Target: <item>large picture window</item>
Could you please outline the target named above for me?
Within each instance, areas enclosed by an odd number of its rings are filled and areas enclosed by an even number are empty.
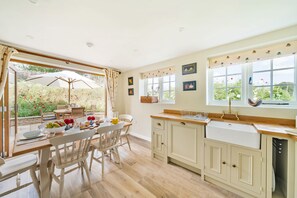
[[[209,69],[208,75],[209,79],[208,84],[209,87],[208,92],[208,104],[222,105],[226,104],[227,99],[231,98],[234,103],[240,105],[247,105],[248,98],[255,99],[262,99],[264,105],[290,105],[296,103],[296,61],[296,55],[284,56],[286,57],[277,58],[238,65]]]

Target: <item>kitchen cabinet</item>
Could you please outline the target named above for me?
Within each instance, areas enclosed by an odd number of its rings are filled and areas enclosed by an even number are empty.
[[[227,179],[227,167],[228,169],[227,163],[228,159],[227,152],[227,144],[225,143],[221,143],[217,141],[210,141],[206,139],[205,138],[205,142],[204,155],[205,156],[204,163],[204,168],[205,174],[211,175],[215,177],[215,178],[219,178],[226,182]]]
[[[196,168],[201,168],[202,147],[203,145],[203,126],[201,125],[188,123],[184,122],[168,121],[168,157],[169,157]]]
[[[152,140],[151,144],[152,150],[152,157],[154,157],[163,160],[167,158],[166,156],[167,154],[166,149],[167,149],[166,145],[167,145],[166,131],[167,127],[166,128],[166,123],[164,120],[154,119],[152,121]]]
[[[207,139],[205,139],[204,142],[204,171],[205,175],[214,179],[220,182],[234,187],[242,191],[257,197],[263,197],[265,193],[263,192],[265,183],[263,181],[262,166],[264,166],[262,158],[262,154],[261,150],[239,146],[233,144]]]

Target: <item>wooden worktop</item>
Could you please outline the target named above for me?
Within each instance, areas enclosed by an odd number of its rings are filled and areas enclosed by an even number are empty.
[[[275,122],[275,118],[252,117],[251,117],[250,121],[246,119],[237,121],[238,120],[227,120],[221,119],[216,116],[212,117],[212,114],[209,114],[210,119],[204,120],[206,121],[200,120],[195,120],[191,119],[183,118],[179,112],[180,111],[170,110],[164,110],[164,112],[155,115],[151,115],[151,118],[154,118],[168,120],[172,120],[182,122],[186,122],[196,124],[201,124],[206,125],[212,120],[216,120],[239,123],[250,124],[254,125],[254,126],[259,133],[278,137],[289,138],[293,139],[297,142],[297,134],[293,134],[286,131],[287,130],[294,129],[294,126],[292,124],[292,120],[277,119],[281,121],[279,122]],[[284,120],[284,122],[280,122],[283,120]],[[244,117],[248,117],[250,116],[246,116]],[[270,124],[273,123],[275,124]]]
[[[155,118],[167,120],[172,120],[182,122],[186,122],[190,123],[197,124],[207,125],[210,121],[210,119],[204,120],[197,120],[184,118],[179,114],[163,113],[159,113],[161,114],[151,115],[151,118]]]

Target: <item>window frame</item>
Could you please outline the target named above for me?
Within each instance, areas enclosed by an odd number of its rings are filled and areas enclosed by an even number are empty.
[[[295,53],[294,58],[294,67],[289,67],[273,69],[273,60],[279,57],[272,58],[274,59],[269,59],[270,63],[270,70],[264,70],[253,72],[253,63],[241,64],[242,70],[242,94],[241,101],[232,100],[232,105],[237,106],[243,106],[250,107],[248,104],[248,98],[253,98],[253,87],[270,87],[270,94],[271,100],[265,100],[265,102],[271,104],[263,105],[259,107],[275,107],[282,108],[291,107],[297,104],[297,56]],[[294,99],[291,101],[272,100],[273,88],[276,85],[273,85],[273,71],[278,71],[287,70],[290,69],[294,69],[294,96],[293,94]],[[207,83],[208,81],[207,91],[207,105],[224,106],[228,106],[228,100],[214,100],[214,88],[213,79],[218,76],[214,76],[213,73],[214,73],[213,69],[208,69],[208,76]],[[270,86],[265,86],[249,84],[249,79],[252,78],[254,73],[259,73],[269,71],[270,73]],[[225,75],[219,75],[221,76],[225,76],[226,82],[226,90],[227,88],[227,77],[228,75],[226,70]],[[277,103],[289,103],[289,105],[277,105]],[[292,56],[291,54],[287,56]]]
[[[165,100],[163,97],[164,92],[163,89],[163,83],[164,83],[163,79],[165,76],[161,76],[163,77],[156,77],[158,78],[158,87],[159,85],[158,95],[156,94],[151,94],[154,96],[159,96],[159,103],[171,104],[175,104],[175,99],[173,100]],[[176,97],[176,87],[175,85],[174,90],[171,89],[171,83],[174,82],[176,84],[176,75],[174,74],[170,74],[172,75],[165,75],[170,77],[169,78],[168,84],[169,82],[169,94],[173,91],[174,91]],[[148,80],[151,78],[148,78],[144,79],[144,94],[148,95],[148,87],[149,85]],[[171,80],[171,76],[175,76],[174,79],[175,79],[174,81]],[[157,83],[154,83],[154,80],[152,85]],[[152,79],[154,79],[153,77]],[[166,81],[165,83],[167,83]]]

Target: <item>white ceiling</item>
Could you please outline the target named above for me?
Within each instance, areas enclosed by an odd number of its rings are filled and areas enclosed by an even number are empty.
[[[0,0],[0,41],[24,47],[36,51],[93,64],[114,67],[123,71],[150,64],[220,45],[279,29],[297,24],[297,0],[291,0],[190,0],[86,0]],[[89,41],[95,45],[90,48],[85,44]],[[29,1],[37,1],[36,5]]]

